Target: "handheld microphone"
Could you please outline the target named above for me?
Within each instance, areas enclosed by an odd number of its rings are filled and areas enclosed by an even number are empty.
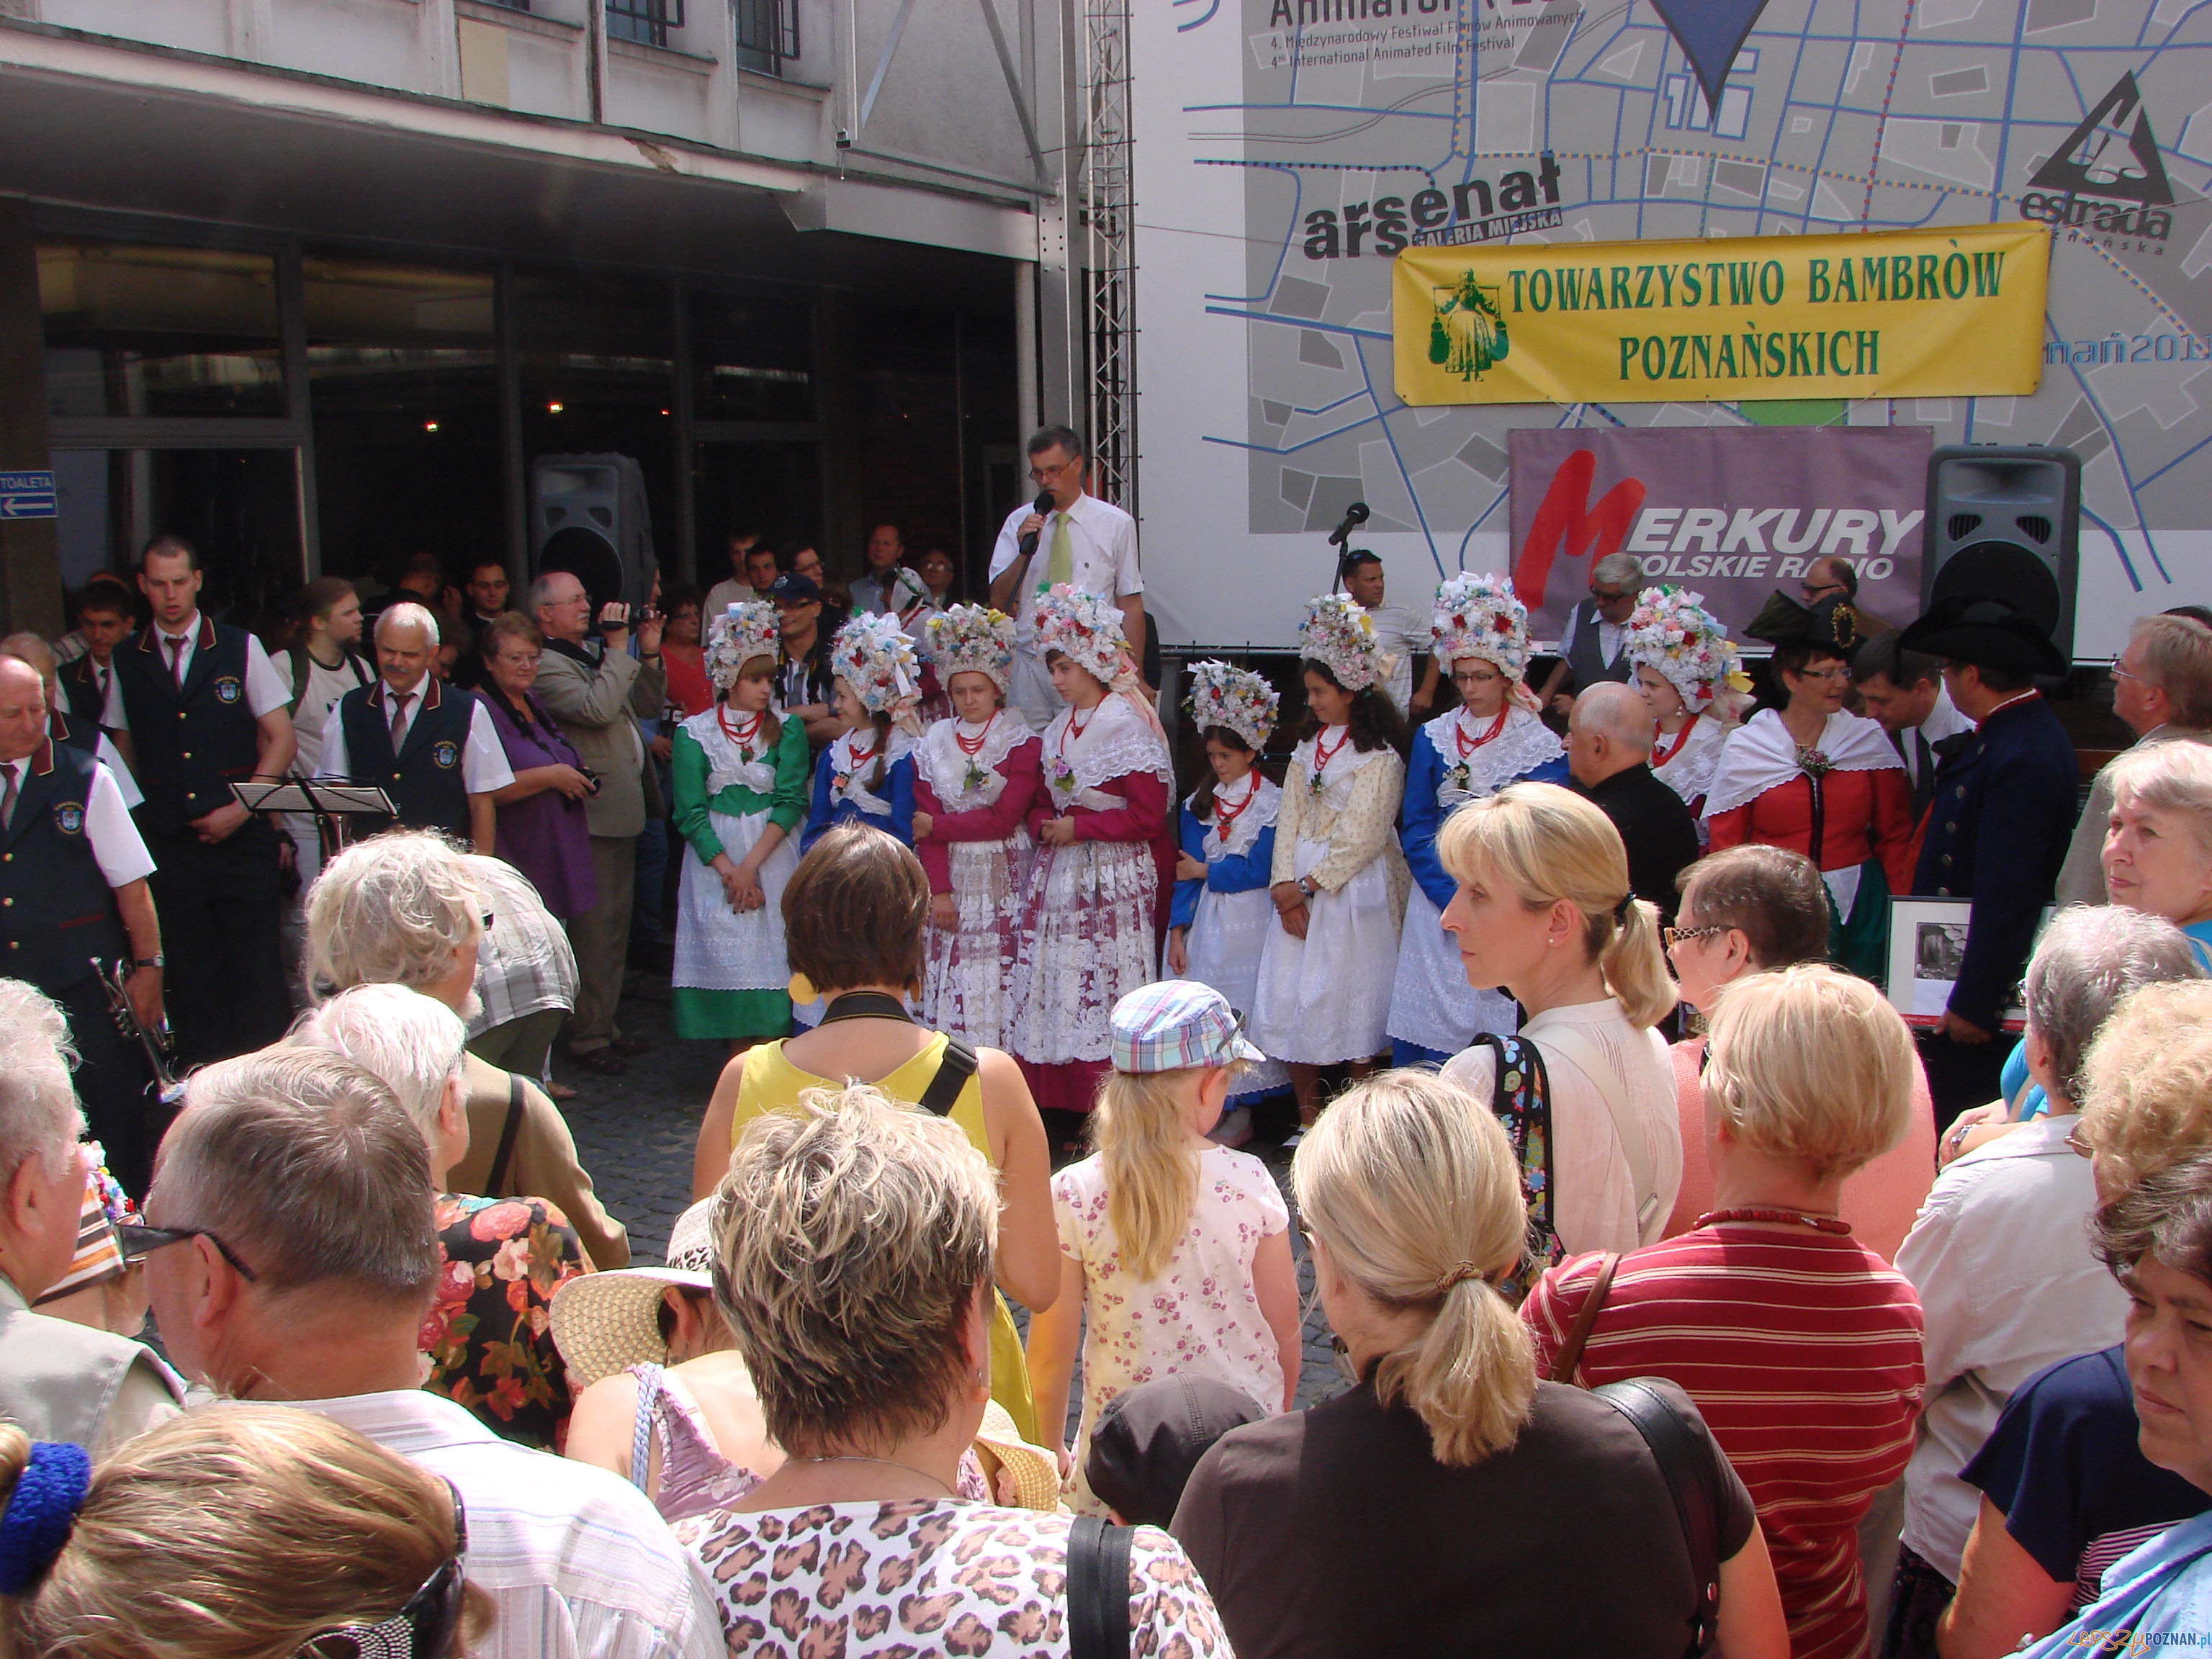
[[[1328,538],[1329,544],[1340,548],[1344,546],[1352,531],[1370,518],[1370,509],[1365,502],[1355,501],[1349,505],[1342,520]]]
[[[1057,507],[1054,498],[1050,489],[1041,489],[1032,504],[1032,511],[1041,515],[1048,514]],[[1018,552],[1024,557],[1033,556],[1038,544],[1042,527],[1022,535],[1018,542]],[[1366,515],[1363,507],[1362,517]]]

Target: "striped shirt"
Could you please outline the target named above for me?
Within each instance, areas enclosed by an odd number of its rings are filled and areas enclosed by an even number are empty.
[[[490,1636],[472,1650],[473,1659],[722,1659],[725,1644],[708,1585],[649,1501],[622,1479],[605,1470],[504,1442],[453,1401],[416,1389],[292,1403],[349,1428],[449,1480],[462,1495],[467,1528],[466,1575],[493,1598],[498,1614]]]
[[[1771,1559],[1791,1633],[1793,1659],[1856,1659],[1866,1645],[1868,1620],[1855,1534],[1874,1497],[1901,1474],[1911,1449],[1923,1380],[1921,1308],[1908,1280],[1848,1236],[1787,1224],[1717,1222],[1625,1256],[1585,1348],[1577,1376],[1589,1387],[1655,1375],[1677,1382],[1691,1397],[1753,1497]],[[1563,1262],[1546,1275],[1522,1308],[1545,1369],[1573,1325],[1604,1258],[1589,1254]]]

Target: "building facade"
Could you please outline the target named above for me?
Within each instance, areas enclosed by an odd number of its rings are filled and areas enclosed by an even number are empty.
[[[1065,60],[1058,10],[1025,0],[915,15],[908,0],[0,0],[0,470],[53,469],[61,516],[0,526],[0,593],[10,627],[57,628],[63,592],[99,568],[124,568],[148,535],[174,530],[204,548],[212,607],[247,621],[316,574],[385,579],[409,553],[436,551],[454,579],[487,553],[527,574],[532,469],[547,455],[623,454],[638,461],[663,571],[714,580],[732,532],[814,542],[834,569],[854,568],[871,523],[898,522],[911,549],[945,546],[978,591],[992,529],[1023,493],[1020,430],[1056,406],[1037,371],[1040,208],[1050,224]]]

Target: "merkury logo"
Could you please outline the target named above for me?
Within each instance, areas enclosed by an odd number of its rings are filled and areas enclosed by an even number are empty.
[[[1578,449],[1560,461],[1534,517],[1512,574],[1516,595],[1533,611],[1542,607],[1554,562],[1589,555],[1592,562],[1621,550],[1638,558],[1647,580],[1705,579],[1787,580],[1801,575],[1812,559],[1840,556],[1869,580],[1889,576],[1902,544],[1924,519],[1924,511],[1851,507],[1676,506],[1645,506],[1649,489],[1640,478],[1625,477],[1594,504],[1589,499],[1597,458],[1592,450]]]
[[[2136,237],[2161,241],[2171,234],[2173,194],[2133,72],[2124,73],[2029,180],[2032,187],[2021,199],[2023,216],[2094,235]]]

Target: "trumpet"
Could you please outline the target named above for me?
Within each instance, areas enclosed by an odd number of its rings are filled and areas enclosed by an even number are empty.
[[[125,988],[128,975],[126,964],[119,959],[109,964],[91,957],[91,962],[106,997],[110,1015],[118,1032],[126,1043],[134,1042],[142,1049],[155,1081],[157,1097],[162,1104],[173,1107],[181,1103],[184,1085],[176,1073],[173,1038],[166,1019],[151,1030],[138,1018]]]

